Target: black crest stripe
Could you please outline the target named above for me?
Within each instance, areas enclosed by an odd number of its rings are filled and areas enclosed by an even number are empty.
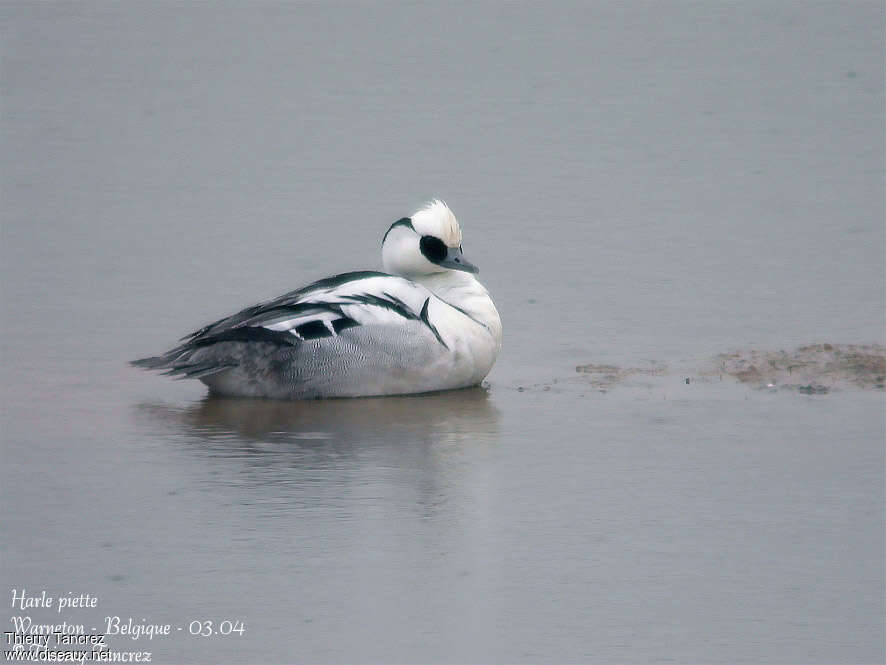
[[[396,226],[404,226],[414,231],[411,219],[405,217],[400,219],[393,223],[385,233],[383,237],[382,243],[383,245],[388,235]]]

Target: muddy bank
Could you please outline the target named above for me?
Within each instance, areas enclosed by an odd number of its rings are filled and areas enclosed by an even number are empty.
[[[791,351],[770,351],[748,350],[722,354],[717,358],[721,372],[743,383],[762,388],[777,388],[794,389],[806,393],[823,393],[833,389],[852,388],[883,390],[886,377],[886,347],[879,345],[839,345],[824,343],[798,347]]]
[[[640,366],[632,367],[622,367],[605,364],[592,364],[580,365],[576,367],[576,372],[581,375],[582,380],[592,387],[601,390],[607,390],[615,386],[628,382],[634,383],[647,381],[655,377],[665,376],[668,372],[668,366],[662,363],[651,361]]]
[[[805,394],[825,394],[831,391],[846,389],[883,390],[886,385],[886,346],[878,344],[870,345],[846,345],[822,343],[801,346],[791,350],[738,350],[697,362],[687,362],[673,368],[657,361],[626,367],[603,364],[584,364],[576,367],[577,378],[587,387],[605,392],[617,386],[640,385],[650,386],[664,379],[671,381],[678,379],[686,383],[734,380],[755,388],[792,391]]]

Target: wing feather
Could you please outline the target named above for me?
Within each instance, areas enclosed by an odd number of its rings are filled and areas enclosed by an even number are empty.
[[[160,356],[133,361],[134,365],[150,369],[167,369],[174,377],[203,378],[237,365],[240,361],[229,353],[232,343],[250,342],[269,350],[290,348],[294,350],[307,341],[337,337],[343,334],[355,343],[373,338],[375,346],[383,346],[384,340],[397,338],[407,329],[427,329],[440,344],[447,346],[428,316],[428,300],[435,297],[427,288],[404,278],[376,272],[358,272],[336,275],[262,303],[246,308],[235,314],[207,325],[182,339],[182,344]],[[393,333],[380,333],[380,327],[396,327]]]
[[[425,320],[421,313],[428,297],[432,295],[425,287],[400,277],[372,271],[362,271],[341,274],[318,281],[269,301],[248,307],[233,315],[216,321],[184,338],[190,344],[200,344],[204,340],[210,340],[221,333],[235,329],[260,327],[275,332],[288,332],[303,340],[328,335],[334,336],[347,329],[362,325],[398,325],[406,321]]]

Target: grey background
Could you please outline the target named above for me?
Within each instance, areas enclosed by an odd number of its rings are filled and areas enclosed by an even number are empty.
[[[690,363],[733,349],[779,349],[812,342],[883,343],[886,327],[884,8],[882,2],[564,3],[543,4],[217,4],[3,3],[0,7],[0,124],[3,417],[0,589],[94,592],[101,600],[96,612],[68,616],[98,627],[106,614],[186,626],[191,619],[242,619],[245,635],[199,639],[181,634],[149,644],[157,662],[883,662],[886,579],[883,394],[854,390],[819,396],[761,392],[727,382],[686,384],[676,374],[600,394],[574,373],[577,364]],[[235,309],[337,271],[378,267],[383,230],[431,196],[445,197],[462,222],[465,249],[500,308],[506,334],[502,354],[484,389],[417,398],[301,404],[205,401],[203,387],[136,372],[125,361],[164,350],[182,334]],[[117,637],[113,648],[147,648]]]

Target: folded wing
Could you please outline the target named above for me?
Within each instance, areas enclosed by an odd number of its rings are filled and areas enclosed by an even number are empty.
[[[375,331],[368,339],[380,337],[377,326],[413,327],[420,323],[444,346],[443,340],[427,316],[429,299],[434,297],[426,288],[403,278],[378,272],[364,271],[335,275],[279,297],[247,308],[231,316],[218,320],[183,338],[184,343],[160,356],[135,360],[134,365],[150,369],[167,369],[166,373],[183,378],[201,378],[238,366],[244,359],[243,345],[221,345],[226,342],[252,343],[253,348],[295,347],[309,341],[342,335],[353,329],[366,328]],[[366,333],[355,333],[355,340],[368,338]],[[217,346],[219,353],[206,352]]]

